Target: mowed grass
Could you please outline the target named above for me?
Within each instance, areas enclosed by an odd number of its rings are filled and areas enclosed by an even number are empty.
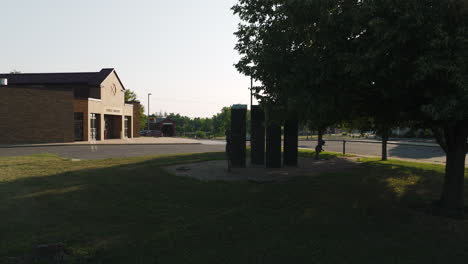
[[[51,155],[42,155],[0,159],[0,264],[9,256],[25,256],[37,245],[63,242],[71,253],[70,263],[468,263],[468,222],[432,216],[425,213],[424,204],[439,197],[443,175],[443,166],[395,161],[380,162],[374,159],[362,159],[363,164],[360,168],[312,177],[301,177],[286,183],[259,184],[247,182],[228,183],[220,182],[200,182],[193,179],[173,176],[163,171],[162,166],[225,158],[222,153],[115,159],[92,161],[73,161]]]

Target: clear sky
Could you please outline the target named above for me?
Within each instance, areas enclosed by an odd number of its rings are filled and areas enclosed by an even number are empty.
[[[248,104],[250,100],[249,88],[250,82],[249,78],[238,73],[233,65],[239,57],[234,48],[236,39],[233,33],[237,27],[238,19],[230,9],[237,0],[60,0],[15,0],[2,2],[0,9],[0,72],[8,72],[14,69],[24,72],[51,72],[98,71],[102,68],[115,68],[127,89],[135,91],[143,104],[147,106],[147,94],[152,93],[151,102],[151,112],[165,111],[178,113],[192,117],[210,117],[224,106],[240,103]]]

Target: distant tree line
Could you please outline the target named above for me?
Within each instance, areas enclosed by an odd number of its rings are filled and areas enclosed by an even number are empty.
[[[164,113],[160,112],[149,116],[152,117],[165,117],[169,118],[176,123],[177,136],[185,136],[201,138],[216,137],[221,137],[225,135],[225,131],[230,128],[231,116],[231,107],[223,107],[220,112],[214,115],[210,118],[192,118],[175,113]],[[247,131],[249,134],[250,128],[250,115],[248,110],[247,119]]]
[[[176,124],[176,130],[177,136],[183,136],[203,138],[221,137],[225,135],[225,131],[230,128],[230,124],[231,106],[227,107],[223,107],[220,112],[214,115],[210,118],[191,118],[187,116],[180,115],[179,113],[169,113],[161,111],[154,113],[149,116],[151,118],[158,118],[165,117],[173,120]],[[147,129],[147,122],[148,118],[145,112],[144,106],[140,104],[140,126],[142,130]],[[125,92],[125,102],[134,102],[138,101],[136,93],[127,89]],[[247,112],[247,133],[250,133],[250,111]]]

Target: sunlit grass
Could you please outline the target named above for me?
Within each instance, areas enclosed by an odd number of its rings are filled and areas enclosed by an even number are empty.
[[[64,194],[72,192],[74,192],[82,190],[87,186],[85,185],[79,185],[75,186],[61,188],[58,188],[50,189],[38,192],[31,193],[24,195],[13,197],[13,199],[17,199],[34,198],[39,198],[43,196],[52,195],[57,195]]]

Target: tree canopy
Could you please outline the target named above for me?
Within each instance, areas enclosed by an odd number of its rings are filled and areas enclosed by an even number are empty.
[[[238,39],[236,47],[241,57],[235,68],[261,82],[253,91],[261,100],[296,113],[299,118],[321,128],[342,122],[372,123],[378,130],[386,131],[399,124],[432,128],[441,147],[447,152],[447,168],[446,179],[441,201],[442,207],[458,210],[463,207],[463,186],[464,162],[468,148],[468,3],[460,0],[326,0],[240,0],[232,9],[241,19],[236,35]]]
[[[136,93],[128,89],[126,89],[125,92],[125,102],[133,102],[137,101],[137,97]]]
[[[144,106],[140,104],[139,105],[140,108],[139,111],[140,127],[143,128],[147,127],[146,122],[147,124],[147,117],[144,112]],[[134,102],[138,102],[136,93],[128,89],[126,89],[125,92],[124,97],[125,95],[125,102],[129,102],[133,103]]]

